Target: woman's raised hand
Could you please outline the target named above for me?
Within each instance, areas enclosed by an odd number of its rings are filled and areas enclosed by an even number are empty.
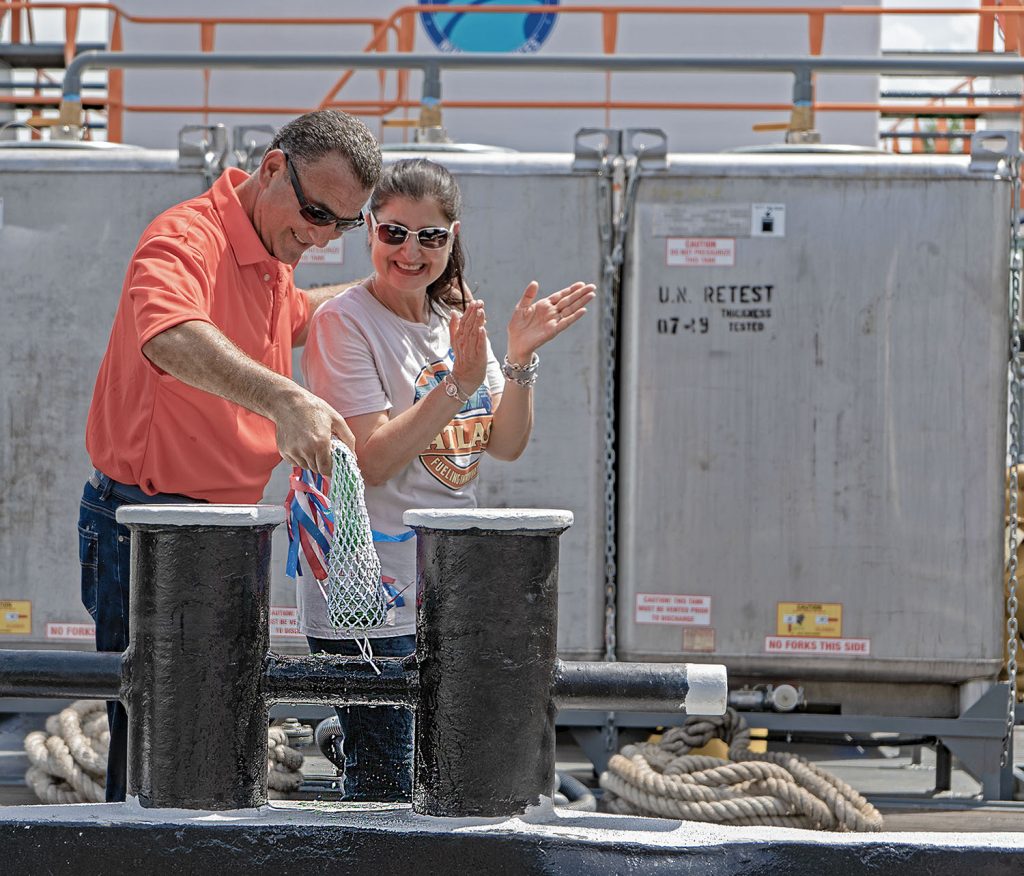
[[[585,315],[585,305],[594,299],[596,286],[578,281],[546,297],[538,299],[539,284],[535,281],[528,285],[514,311],[508,326],[508,358],[512,363],[524,365],[529,364],[535,351]]]
[[[464,314],[452,313],[450,324],[450,340],[454,358],[454,364],[452,376],[462,391],[467,394],[472,394],[483,382],[486,374],[487,351],[486,317],[483,300],[473,300],[468,304]]]

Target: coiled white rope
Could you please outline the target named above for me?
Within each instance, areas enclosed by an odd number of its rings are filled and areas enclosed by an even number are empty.
[[[45,731],[33,731],[26,736],[24,746],[30,765],[25,776],[26,783],[42,802],[53,804],[104,802],[106,767],[109,744],[109,735],[105,701],[76,701],[58,714],[47,718]],[[304,755],[287,745],[287,733],[281,727],[268,727],[268,788],[275,793],[289,793],[298,789],[304,779],[300,770]]]
[[[660,742],[625,746],[619,754],[614,754],[600,780],[606,807],[611,812],[740,825],[767,825],[841,831],[876,831],[882,828],[882,817],[872,805],[848,785],[800,756],[779,752],[755,753],[749,750],[750,734],[742,718],[731,707],[723,718],[689,718],[685,725],[668,730]],[[723,738],[730,746],[728,760],[688,753],[704,745],[713,738]]]
[[[304,759],[302,754],[288,745],[288,736],[282,727],[270,726],[268,730],[268,788],[273,791],[287,793],[296,791],[304,780],[300,769]]]
[[[79,701],[46,720],[46,731],[35,731],[27,735],[24,745],[30,764],[25,777],[26,783],[42,802],[55,804],[86,802],[103,802],[105,798],[104,784],[109,738],[105,703],[101,701]]]

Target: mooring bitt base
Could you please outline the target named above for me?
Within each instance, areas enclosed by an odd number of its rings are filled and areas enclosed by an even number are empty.
[[[131,799],[123,804],[0,807],[0,840],[6,872],[108,876],[112,872],[158,872],[164,875],[203,872],[269,871],[279,875],[318,872],[373,872],[375,876],[451,874],[674,874],[843,874],[956,876],[973,872],[996,876],[1024,871],[1024,834],[994,833],[950,834],[928,833],[841,834],[761,827],[741,828],[678,821],[543,809],[512,819],[442,819],[419,816],[402,806],[359,807],[354,804],[280,802],[259,809],[216,812],[144,809]]]

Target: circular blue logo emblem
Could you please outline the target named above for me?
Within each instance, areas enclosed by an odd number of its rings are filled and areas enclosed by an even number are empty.
[[[553,13],[484,13],[462,12],[447,13],[435,12],[420,12],[421,23],[432,42],[443,52],[494,52],[535,53],[550,35],[557,15]],[[510,5],[515,6],[557,7],[560,0],[419,0],[419,5],[436,6],[440,5],[493,7]]]

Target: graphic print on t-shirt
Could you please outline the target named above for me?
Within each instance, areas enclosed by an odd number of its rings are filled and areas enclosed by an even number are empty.
[[[480,459],[489,441],[493,415],[490,394],[485,383],[480,385],[462,408],[419,456],[420,462],[433,477],[450,490],[460,490],[477,476]],[[453,367],[452,350],[445,357],[422,368],[415,382],[415,404],[443,380]]]

